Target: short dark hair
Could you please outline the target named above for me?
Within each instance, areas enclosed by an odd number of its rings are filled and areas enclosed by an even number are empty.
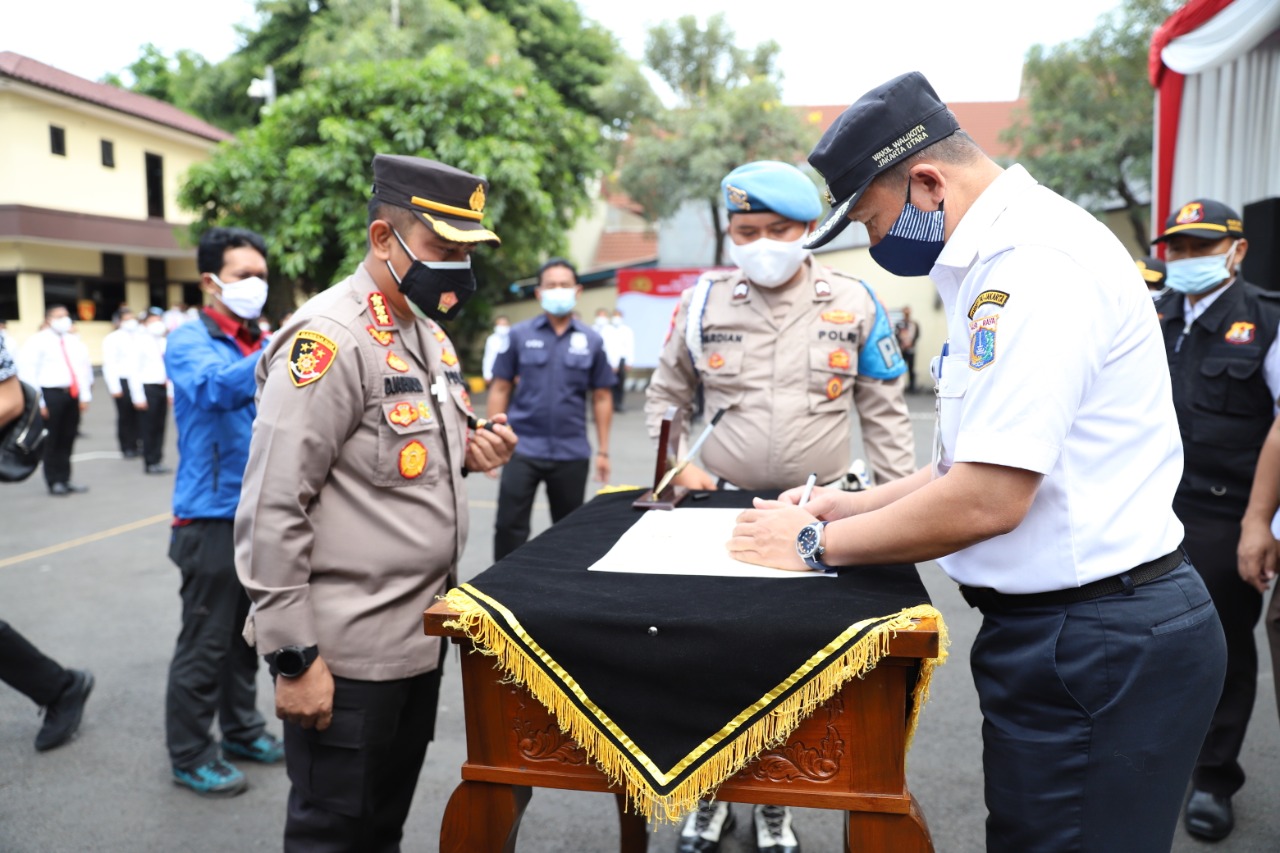
[[[539,287],[541,285],[543,274],[549,269],[556,267],[563,267],[569,270],[573,276],[575,284],[579,284],[577,270],[569,260],[559,257],[551,257],[540,266],[537,274]]]
[[[422,221],[415,213],[405,208],[389,204],[375,197],[369,200],[368,207],[368,216],[366,228],[371,225],[374,221],[381,220],[389,222],[404,236],[404,232],[408,231],[413,224]]]
[[[118,323],[122,321],[126,315],[135,315],[134,309],[126,305],[122,305],[113,313],[113,322]]]
[[[200,238],[197,251],[197,268],[200,273],[218,273],[224,266],[225,251],[230,248],[251,247],[258,251],[265,259],[268,255],[265,241],[258,233],[244,228],[222,227],[213,227],[204,232]]]
[[[54,303],[46,305],[45,316],[47,320],[55,310],[61,309],[70,313],[70,309],[68,305],[61,303]]]
[[[985,155],[980,146],[962,129],[958,129],[952,134],[905,158],[875,177],[874,181],[905,182],[910,169],[918,163],[931,161],[959,165],[971,164]]]

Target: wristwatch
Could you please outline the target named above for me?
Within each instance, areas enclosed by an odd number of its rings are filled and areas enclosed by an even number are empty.
[[[815,570],[828,573],[835,572],[834,568],[821,561],[825,551],[823,540],[824,529],[829,522],[825,521],[817,521],[802,528],[797,534],[796,543],[797,552],[808,567]]]
[[[318,648],[314,645],[306,647],[291,645],[282,648],[265,656],[273,675],[278,675],[290,678],[296,678],[303,674],[318,657]]]

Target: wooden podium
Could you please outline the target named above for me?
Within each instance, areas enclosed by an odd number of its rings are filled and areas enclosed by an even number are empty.
[[[727,801],[838,809],[846,811],[845,853],[932,853],[933,847],[926,821],[905,780],[906,727],[914,673],[921,659],[939,656],[938,627],[929,619],[920,621],[915,630],[899,632],[891,641],[890,654],[862,679],[855,679],[796,728],[786,745],[766,752],[720,786],[715,797]],[[504,684],[491,656],[463,653],[461,663],[468,757],[461,768],[461,782],[450,798],[441,826],[441,853],[513,853],[519,824],[534,787],[614,793],[618,807],[621,853],[645,853],[649,838],[644,818],[626,812],[622,790],[612,786],[575,743],[564,735],[544,707],[520,686]],[[468,653],[474,646],[459,630],[444,627],[453,612],[440,600],[423,614],[426,634],[452,638]]]

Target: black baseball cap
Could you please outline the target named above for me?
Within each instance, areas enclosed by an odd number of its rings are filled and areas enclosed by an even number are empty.
[[[1216,241],[1229,237],[1244,237],[1242,219],[1239,214],[1225,204],[1211,199],[1196,199],[1185,204],[1171,214],[1166,221],[1165,230],[1152,243],[1158,243],[1179,235],[1183,235]]]
[[[868,92],[848,108],[824,134],[808,157],[808,161],[826,181],[825,197],[833,209],[805,243],[805,248],[812,249],[824,245],[836,236],[849,224],[848,213],[874,178],[906,157],[955,133],[960,126],[921,72],[911,72],[895,78]]]
[[[1164,289],[1167,276],[1167,268],[1165,262],[1155,257],[1147,256],[1135,260],[1137,267],[1149,289]]]
[[[481,223],[489,185],[485,179],[440,162],[415,156],[376,154],[373,160],[374,185],[371,196],[379,202],[414,211],[438,235],[449,241],[468,243],[489,242],[499,245],[501,239]]]

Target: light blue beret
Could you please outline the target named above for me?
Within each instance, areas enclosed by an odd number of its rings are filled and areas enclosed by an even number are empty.
[[[808,222],[818,218],[823,211],[817,188],[809,178],[795,166],[777,161],[757,161],[737,167],[722,180],[721,185],[728,213],[747,212],[773,212],[792,220]]]

